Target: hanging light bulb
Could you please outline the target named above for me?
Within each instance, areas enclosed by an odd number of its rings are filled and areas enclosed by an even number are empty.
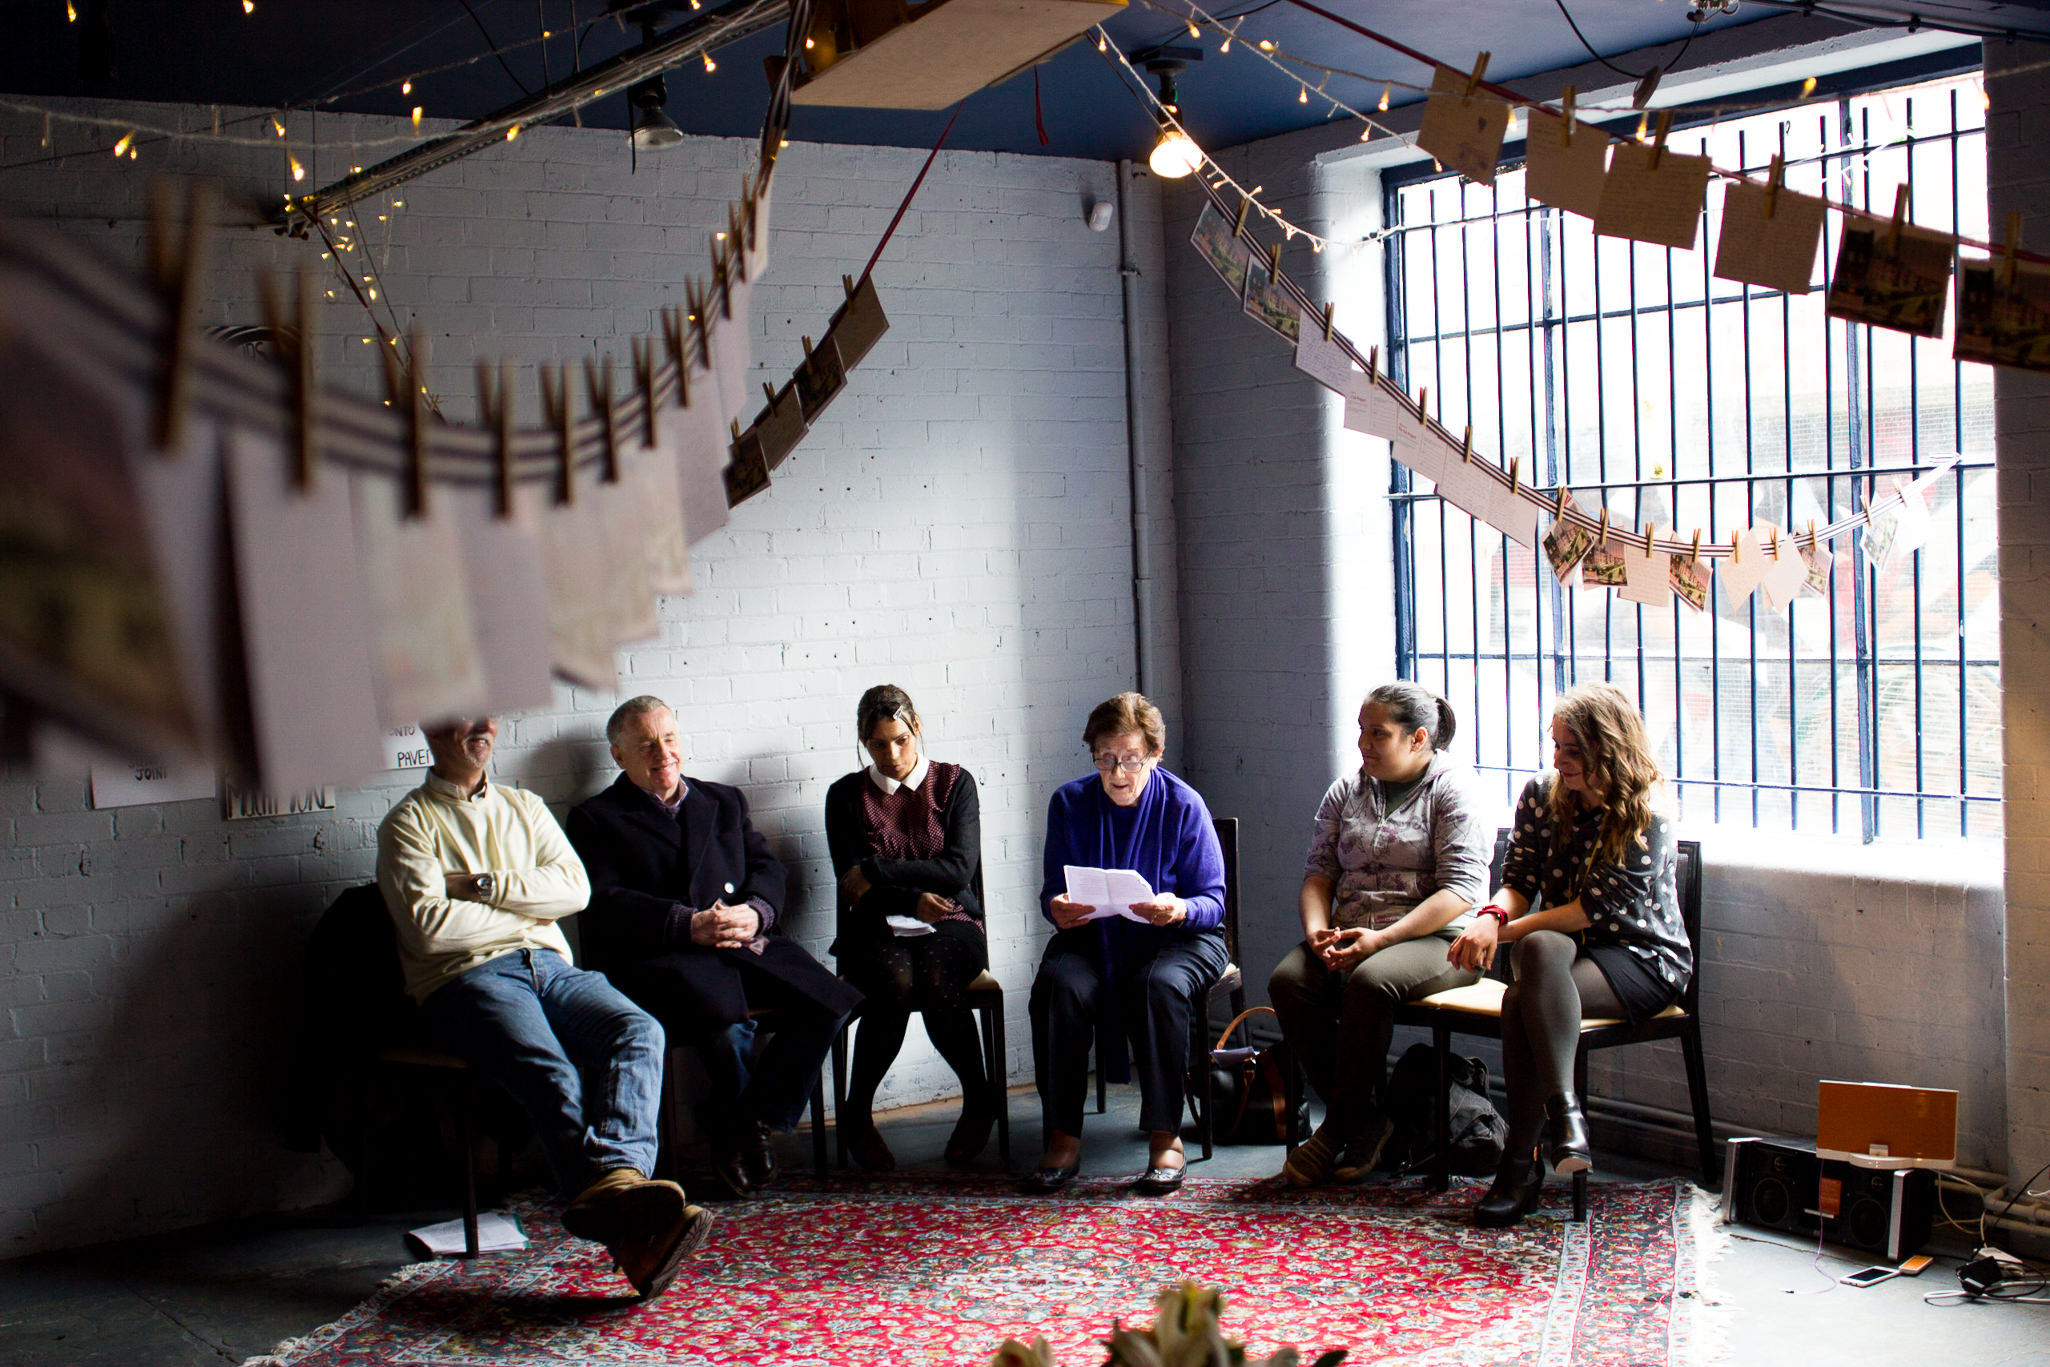
[[[75,3],[71,0],[67,0],[67,22],[76,22],[78,18],[78,12]]]
[[[506,135],[506,140],[509,142],[517,139],[521,130],[521,124],[515,123],[509,126]]]
[[[1806,99],[1811,95],[1817,86],[1817,78],[1810,76],[1804,80],[1800,93],[1800,99]]]
[[[702,53],[704,70],[708,74],[715,72],[717,68],[716,63],[707,50]]]
[[[136,135],[135,130],[131,129],[118,140],[113,149],[113,153],[117,159],[127,155],[133,145]]]
[[[1299,104],[1308,104],[1308,92],[1306,84],[1302,84],[1299,89]]]
[[[1390,107],[1390,98],[1392,87],[1392,83],[1384,85],[1384,89],[1379,99],[1377,107],[1380,112],[1387,112]]]
[[[242,5],[245,15],[252,14],[255,7],[254,0],[242,0]]]
[[[288,157],[291,175],[295,182],[302,181],[305,177],[305,168],[296,157]]]
[[[413,106],[411,114],[411,120],[413,128],[417,131],[420,129],[424,114],[424,110],[422,106]]]
[[[1161,137],[1149,157],[1149,166],[1155,174],[1165,179],[1180,179],[1193,173],[1203,163],[1203,154],[1191,138],[1172,125],[1163,126]]]
[[[1261,39],[1258,44],[1259,48],[1264,51],[1271,52],[1275,50],[1275,44],[1269,40]]]
[[[281,138],[285,137],[287,132],[285,127],[277,116],[273,115],[270,120],[276,135]]]
[[[1231,46],[1232,40],[1231,36],[1227,35],[1221,44],[1219,51],[1221,56],[1229,53]]]
[[[1108,46],[1107,37],[1100,29],[1098,39],[1096,46],[1099,53],[1103,53],[1107,51]]]
[[[402,95],[410,95],[412,92],[412,87],[413,83],[411,78],[407,78],[402,83],[401,91]]]
[[[1191,37],[1200,39],[1201,32],[1196,22],[1192,19],[1188,24],[1189,33]]]

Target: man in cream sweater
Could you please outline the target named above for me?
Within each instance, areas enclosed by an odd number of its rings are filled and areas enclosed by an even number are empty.
[[[683,1258],[702,1243],[712,1218],[674,1183],[646,1178],[655,1161],[665,1044],[660,1025],[610,986],[602,975],[576,969],[558,921],[585,908],[591,892],[585,869],[543,801],[531,792],[490,783],[486,772],[498,730],[494,718],[457,720],[424,730],[435,762],[424,783],[397,803],[379,829],[378,882],[395,923],[407,990],[421,1006],[431,1040],[503,1086],[530,1115],[565,1201],[564,1226],[573,1235],[602,1243],[643,1297],[657,1297],[673,1281]]]

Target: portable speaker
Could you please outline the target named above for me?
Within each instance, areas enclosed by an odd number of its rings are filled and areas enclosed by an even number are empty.
[[[1803,1235],[1824,1232],[1830,1242],[1862,1250],[1896,1263],[1918,1250],[1931,1234],[1934,1206],[1934,1174],[1928,1171],[1875,1169],[1817,1158],[1813,1141],[1737,1138],[1727,1144],[1724,1180],[1723,1219]],[[1824,1211],[1826,1223],[1813,1212]]]

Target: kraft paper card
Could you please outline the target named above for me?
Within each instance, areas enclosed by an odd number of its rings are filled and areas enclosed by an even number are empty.
[[[1624,568],[1625,582],[1616,590],[1622,600],[1653,607],[1663,607],[1670,603],[1673,594],[1670,553],[1651,548],[1640,547],[1633,541],[1619,542]]]
[[[770,477],[759,432],[751,427],[733,442],[731,462],[725,470],[726,495],[729,506],[736,507],[769,487]]]
[[[803,406],[793,383],[785,385],[756,417],[754,423],[767,469],[772,472],[786,460],[805,434],[807,427]]]
[[[1690,251],[1697,239],[1711,163],[1709,157],[1682,155],[1667,149],[1653,165],[1656,148],[1633,141],[1615,143],[1594,222],[1596,234],[1650,242]]]
[[[1595,531],[1557,514],[1558,501],[1554,499],[1555,513],[1543,542],[1544,551],[1553,573],[1560,583],[1570,588],[1578,585],[1580,564],[1595,543]],[[1578,501],[1568,494],[1564,500],[1565,510],[1569,513],[1580,511]]]
[[[614,645],[653,639],[660,631],[650,576],[639,491],[632,482],[623,478],[613,484],[596,479],[578,489],[578,502],[591,504],[597,527],[603,529],[601,536],[605,567],[605,603],[611,641]]]
[[[710,306],[710,334],[713,356],[712,368],[722,416],[726,421],[745,420],[752,407],[750,396],[753,375],[752,340],[750,316],[752,286],[730,282],[723,305],[716,297]]]
[[[1492,184],[1508,122],[1509,106],[1502,100],[1481,90],[1467,97],[1470,76],[1439,64],[1436,68],[1416,144],[1445,166],[1480,184]]]
[[[1798,595],[1807,575],[1807,565],[1800,555],[1793,536],[1768,524],[1763,529],[1762,541],[1765,547],[1765,571],[1761,586],[1768,603],[1775,611],[1784,611]]]
[[[1705,611],[1712,586],[1711,561],[1697,558],[1690,551],[1670,555],[1670,580],[1673,591],[1689,608],[1697,612]]]
[[[745,246],[745,275],[750,282],[759,281],[768,268],[770,257],[770,198],[772,183],[765,179],[757,184],[752,204],[743,204],[742,213],[751,217]]]
[[[1350,396],[1357,385],[1365,385],[1365,372],[1354,366],[1335,332],[1329,339],[1324,336],[1322,319],[1301,311],[1298,320],[1298,337],[1294,355],[1295,368],[1341,396]]]
[[[1733,554],[1721,560],[1717,577],[1726,610],[1737,608],[1759,587],[1768,569],[1767,554],[1758,527],[1749,527],[1738,533]]]
[[[1830,282],[1826,303],[1827,315],[1924,336],[1937,337],[1942,334],[1955,246],[1949,237],[1903,224],[1895,245],[1891,226],[1846,220],[1840,239],[1835,273]]]
[[[575,685],[612,691],[617,685],[608,594],[610,571],[605,541],[613,533],[597,519],[592,501],[581,498],[569,505],[546,501],[537,511],[540,523],[547,601],[546,615],[552,668],[557,677]]]
[[[1532,199],[1593,219],[1598,213],[1606,172],[1609,137],[1604,131],[1578,120],[1569,141],[1566,136],[1564,119],[1535,107],[1529,111],[1529,126],[1526,141],[1526,190]]]
[[[1780,188],[1776,193],[1750,180],[1731,181],[1724,192],[1714,274],[1718,277],[1801,295],[1812,291],[1815,265],[1827,209],[1827,201]],[[1767,198],[1771,198],[1771,215],[1767,215]]]
[[[827,335],[834,345],[842,366],[850,371],[858,365],[889,327],[872,279],[864,278],[857,287],[855,294],[844,301],[834,316]]]
[[[404,516],[402,482],[382,473],[359,472],[350,477],[359,564],[367,592],[372,631],[372,669],[379,701],[379,715],[386,725],[477,715],[488,703],[468,594],[466,575],[450,512],[431,498],[424,516]]]
[[[636,489],[635,499],[640,512],[648,580],[651,592],[662,595],[686,595],[693,591],[693,581],[689,561],[679,466],[673,449],[661,446],[649,451],[630,444],[621,452],[622,480]]]
[[[845,388],[845,372],[835,343],[830,333],[808,354],[793,376],[793,383],[802,406],[804,419],[807,424],[815,422],[827,406]]]
[[[231,428],[225,442],[238,597],[254,735],[257,781],[267,792],[295,792],[318,785],[355,783],[382,769],[382,733],[371,666],[372,630],[353,533],[349,481],[331,467],[323,469],[311,490],[296,489],[285,448],[273,437]]]
[[[1953,352],[1956,359],[2041,371],[2050,370],[2050,269],[2017,262],[2011,282],[2007,280],[2006,262],[1960,262],[1958,266],[1958,320]]]
[[[1299,339],[1299,310],[1282,285],[1272,274],[1267,259],[1256,256],[1249,262],[1243,311],[1291,343]]]
[[[1234,297],[1244,298],[1251,250],[1236,238],[1231,221],[1212,203],[1206,202],[1189,239]]]
[[[658,414],[658,441],[654,451],[672,461],[677,469],[686,537],[692,545],[725,526],[730,516],[724,474],[730,455],[729,440],[721,430],[716,406],[707,397],[696,400],[689,409],[665,404]]]
[[[547,594],[541,542],[533,509],[542,496],[538,488],[517,489],[511,517],[499,517],[495,492],[467,489],[436,490],[438,500],[445,497],[455,521],[478,640],[488,707],[495,713],[544,706],[552,700],[551,657],[547,623]]]
[[[147,520],[118,422],[85,357],[52,351],[45,304],[12,274],[0,279],[0,483],[0,628],[0,672],[11,690],[56,717],[111,740],[127,731],[130,747],[194,749],[202,740],[199,710],[189,695],[176,637],[176,621],[149,538]]]

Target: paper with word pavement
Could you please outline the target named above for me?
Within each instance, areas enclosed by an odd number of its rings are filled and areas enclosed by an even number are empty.
[[[1155,894],[1147,879],[1135,871],[1064,865],[1066,894],[1071,902],[1092,907],[1093,911],[1083,919],[1093,920],[1119,916],[1142,923],[1150,924],[1145,918],[1131,910],[1132,904],[1152,901]]]
[[[478,1253],[486,1253],[526,1249],[530,1240],[515,1219],[498,1212],[480,1212],[477,1219]],[[463,1220],[459,1218],[410,1230],[407,1235],[434,1256],[467,1252],[467,1244]]]

